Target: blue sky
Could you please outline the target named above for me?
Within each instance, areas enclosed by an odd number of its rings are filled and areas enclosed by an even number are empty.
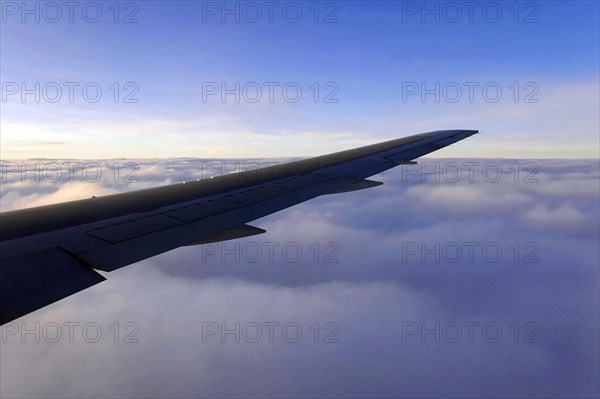
[[[79,3],[69,22],[69,9],[62,5],[59,18],[55,9],[29,3],[30,15],[20,3],[3,2],[1,78],[3,84],[2,123],[2,158],[53,157],[77,158],[210,156],[221,157],[308,156],[429,130],[456,128],[479,128],[487,135],[459,149],[448,149],[445,156],[470,156],[595,158],[598,153],[598,80],[599,60],[598,3],[589,2],[484,2],[471,10],[460,3],[393,2],[287,2],[275,3],[272,18],[263,2],[244,3],[151,1],[120,4],[117,24],[111,2]],[[222,102],[218,93],[203,100],[203,85],[212,82],[232,89],[256,81],[264,94],[254,103],[242,95],[239,104],[231,94]],[[103,90],[99,101],[91,104],[82,96],[81,87],[93,81]],[[299,102],[285,101],[281,88],[290,82],[303,91]],[[44,86],[52,81],[61,86],[62,95],[55,104],[46,100],[56,91],[44,96]],[[33,94],[21,99],[21,84],[33,91],[38,81],[41,100],[37,104]],[[73,101],[69,103],[67,82],[76,82]],[[277,83],[271,103],[265,82]],[[135,91],[136,103],[123,103],[126,94]],[[433,93],[421,98],[421,89],[438,91],[438,101]],[[113,101],[115,81],[120,89],[117,104]],[[471,102],[467,84],[475,85]],[[487,98],[483,92],[484,85],[492,86]],[[102,13],[92,24],[97,7]],[[138,22],[123,23],[128,16]],[[262,15],[252,22],[258,8]],[[294,23],[296,9],[302,13]]]

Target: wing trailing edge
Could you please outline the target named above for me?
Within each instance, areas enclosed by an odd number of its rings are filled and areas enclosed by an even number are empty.
[[[200,245],[205,244],[236,239],[262,234],[266,233],[266,230],[245,224],[239,227],[229,229],[215,234],[188,244],[186,245],[189,246]]]
[[[337,194],[344,193],[361,190],[379,186],[385,184],[382,182],[365,179],[359,181],[337,189],[331,192],[331,194]]]

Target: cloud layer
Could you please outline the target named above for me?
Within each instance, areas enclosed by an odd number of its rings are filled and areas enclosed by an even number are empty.
[[[385,185],[356,193],[326,196],[254,222],[267,234],[221,244],[182,248],[108,274],[108,281],[18,320],[10,332],[4,326],[0,369],[1,395],[9,397],[188,397],[291,396],[348,397],[593,397],[599,395],[599,217],[600,174],[598,161],[465,159],[429,160],[416,167],[399,167],[378,177]],[[138,184],[125,184],[107,172],[99,182],[22,182],[8,175],[2,191],[2,210],[109,193],[203,177],[206,160],[175,159],[166,161],[139,160]],[[73,342],[69,342],[67,323],[81,323],[73,328]],[[22,336],[23,329],[35,330],[39,321],[39,331]],[[63,334],[56,340],[56,325]]]

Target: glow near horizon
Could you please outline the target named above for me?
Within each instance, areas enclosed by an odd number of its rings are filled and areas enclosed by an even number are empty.
[[[433,157],[579,158],[598,158],[599,147],[599,104],[597,3],[537,3],[536,23],[524,23],[507,5],[502,18],[495,24],[475,12],[472,23],[464,17],[457,23],[450,23],[446,12],[437,23],[434,15],[409,14],[402,3],[336,3],[336,9],[321,9],[319,24],[314,21],[314,11],[306,5],[299,23],[291,23],[282,17],[250,23],[242,13],[241,22],[208,13],[206,3],[137,3],[136,24],[115,23],[107,4],[99,23],[88,23],[75,12],[73,24],[64,18],[53,24],[26,15],[26,23],[3,9],[1,31],[1,78],[3,85],[0,119],[1,159],[62,158],[288,157],[317,155],[426,131],[459,128],[482,130],[482,134],[437,153]],[[38,81],[41,88],[53,81],[62,87],[62,97],[55,103],[46,100],[54,93],[51,86],[38,104],[34,95],[9,94],[13,83],[32,89]],[[96,103],[84,100],[80,88],[90,81],[102,89],[102,97]],[[230,89],[248,84],[251,90],[225,96],[205,94],[212,84]],[[298,102],[287,101],[281,88],[287,84],[302,88],[302,97]],[[73,102],[69,102],[66,82],[77,82]],[[324,14],[334,12],[337,23],[323,23]],[[276,83],[273,102],[268,99],[269,81]],[[264,95],[253,103],[255,85],[255,81]],[[125,97],[135,91],[136,103],[124,103]],[[503,92],[498,101],[490,101],[497,87]]]

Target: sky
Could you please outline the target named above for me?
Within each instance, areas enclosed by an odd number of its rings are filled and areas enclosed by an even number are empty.
[[[478,129],[485,133],[478,141],[450,149],[441,155],[522,158],[597,158],[599,145],[599,7],[597,2],[481,2],[471,6],[462,2],[273,2],[212,2],[190,1],[80,2],[70,6],[59,3],[3,1],[0,37],[2,96],[0,117],[1,159],[42,158],[91,158],[246,157],[311,156],[425,131],[459,128]]]
[[[445,129],[480,129],[481,133],[420,159],[418,165],[403,165],[372,178],[385,184],[358,192],[323,196],[250,223],[268,231],[264,234],[221,243],[180,248],[103,275],[108,280],[0,327],[0,398],[383,397],[426,398],[595,398],[600,396],[600,76],[599,4],[591,1],[476,2],[472,9],[468,2],[293,2],[107,1],[66,3],[2,1],[0,5],[0,210],[7,211],[182,182],[322,154],[422,132]]]

